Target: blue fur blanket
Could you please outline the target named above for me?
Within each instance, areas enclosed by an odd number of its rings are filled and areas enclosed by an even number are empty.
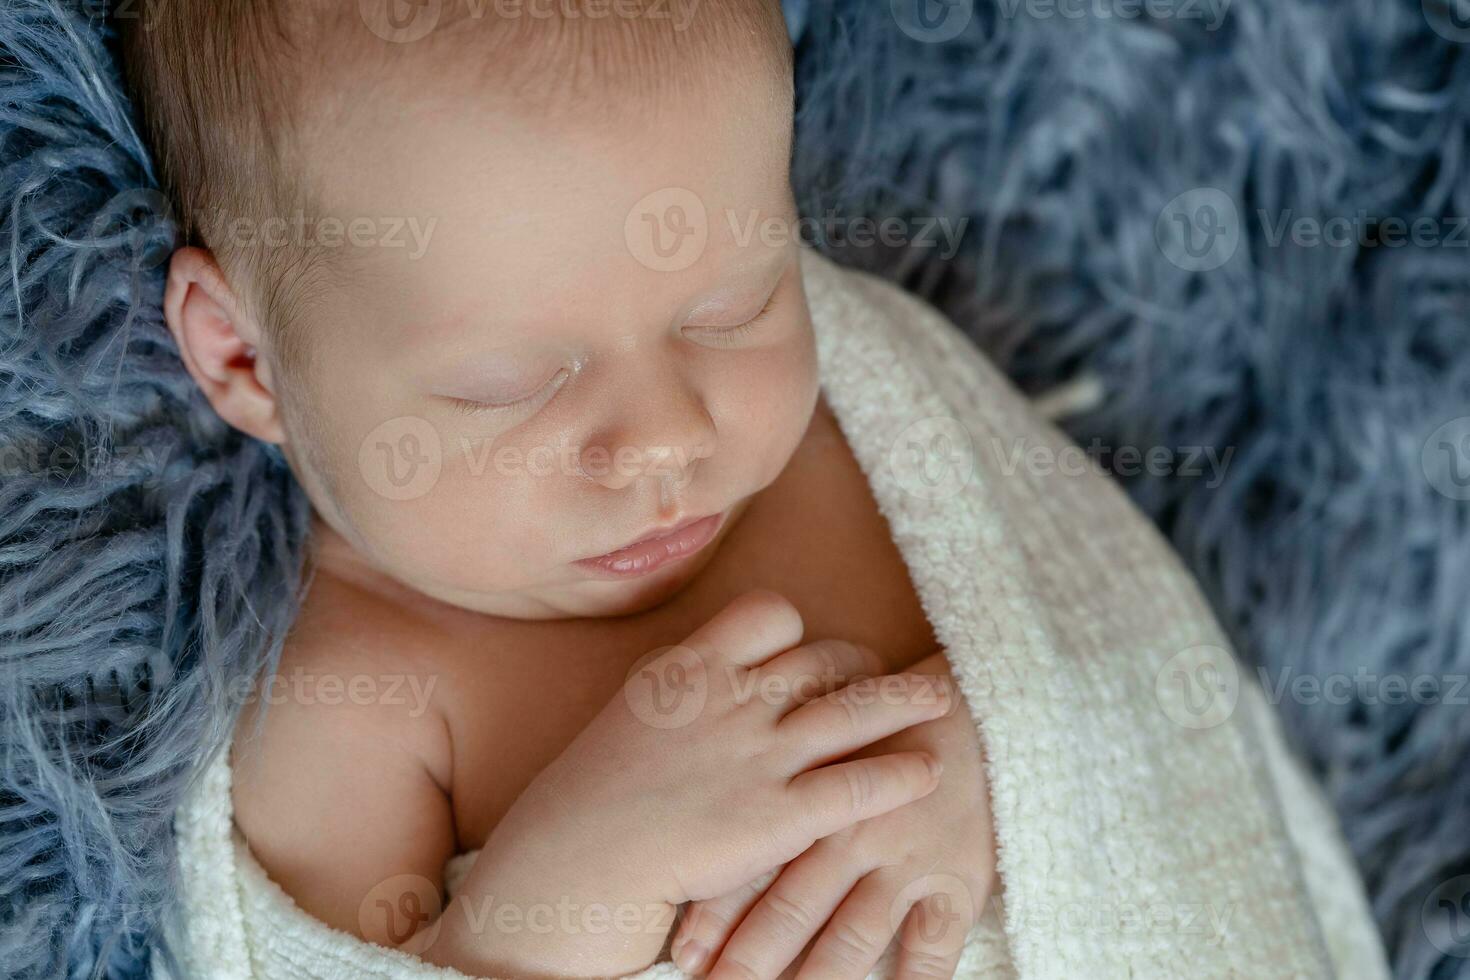
[[[817,242],[839,261],[880,271],[940,304],[1024,387],[1040,395],[1068,385],[1069,430],[1159,522],[1199,578],[1330,792],[1364,872],[1400,977],[1470,976],[1470,708],[1470,508],[1470,221],[1470,3],[1438,0],[787,0],[798,56],[797,188]],[[101,0],[0,0],[0,467],[0,965],[13,977],[143,976],[173,874],[169,821],[176,800],[232,726],[230,682],[271,666],[294,613],[307,505],[276,454],[224,427],[193,389],[160,316],[162,269],[176,234],[115,74]],[[900,218],[897,238],[859,239],[862,219]]]

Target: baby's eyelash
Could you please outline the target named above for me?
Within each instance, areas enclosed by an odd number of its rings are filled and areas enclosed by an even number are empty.
[[[750,320],[735,329],[744,330],[748,330],[766,319],[772,312],[776,304],[776,293],[773,292],[760,312]]]
[[[449,400],[455,412],[462,415],[471,416],[501,412],[505,411],[506,406],[495,406],[470,400],[458,398],[451,398]]]
[[[772,312],[776,304],[776,296],[774,292],[761,311],[755,316],[744,323],[729,328],[701,328],[706,335],[716,339],[722,343],[737,341],[743,339],[755,330]]]
[[[509,415],[521,414],[539,408],[555,394],[570,374],[564,367],[544,385],[531,395],[511,403],[493,404],[455,397],[447,398],[455,412],[464,416]],[[773,292],[760,312],[744,323],[728,328],[702,328],[707,334],[722,343],[732,343],[745,338],[770,316],[776,304],[776,293]]]
[[[457,413],[468,416],[507,415],[519,414],[540,407],[557,392],[570,374],[564,367],[546,383],[530,395],[511,403],[501,404],[494,404],[459,398],[448,398]]]

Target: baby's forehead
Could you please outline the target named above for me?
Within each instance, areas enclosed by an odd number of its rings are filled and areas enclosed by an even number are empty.
[[[740,176],[787,176],[790,132],[790,47],[776,0],[459,0],[425,0],[420,9],[443,11],[431,29],[419,27],[397,42],[376,37],[368,57],[340,65],[346,97],[318,96],[329,110],[300,120],[301,168],[309,199],[327,209],[358,214],[388,201],[405,214],[495,213],[515,222],[546,204],[534,191],[549,178],[578,186],[659,181],[651,187],[686,186],[710,160],[741,161]],[[402,0],[364,0],[363,8],[386,18]],[[737,185],[739,200],[768,206],[765,179],[756,193]],[[578,161],[593,156],[598,165],[592,174],[571,172]],[[628,143],[636,144],[636,161],[619,171]],[[334,29],[363,31],[364,25],[340,18]],[[750,155],[771,156],[770,165],[753,168]],[[406,31],[413,20],[393,21]],[[570,16],[577,9],[599,14]]]
[[[341,63],[366,65],[369,79],[398,67],[410,70],[421,85],[480,85],[504,95],[535,100],[581,102],[600,96],[652,95],[702,79],[739,84],[761,69],[788,75],[790,71],[790,47],[778,0],[416,0],[366,0],[341,4],[318,0],[313,46],[331,51],[339,45],[346,56]]]

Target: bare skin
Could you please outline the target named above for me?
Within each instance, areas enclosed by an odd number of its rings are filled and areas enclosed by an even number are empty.
[[[326,706],[285,697],[272,705],[262,739],[248,743],[243,722],[234,751],[236,820],[264,868],[305,910],[333,926],[389,942],[390,923],[363,914],[366,896],[396,874],[418,874],[441,888],[443,863],[455,853],[478,848],[528,786],[618,691],[632,665],[652,649],[681,640],[736,596],[752,588],[773,589],[801,610],[806,639],[840,637],[878,652],[877,670],[895,672],[933,654],[937,643],[861,472],[825,403],[819,402],[806,435],[782,477],[746,507],[700,575],[668,603],[639,615],[595,620],[521,621],[489,617],[422,600],[365,569],[326,533],[319,546],[314,584],[283,657],[283,676],[412,676],[433,695],[431,709],[414,718],[412,704]],[[334,715],[344,739],[320,737],[324,714]],[[324,792],[322,774],[341,773],[341,783]]]

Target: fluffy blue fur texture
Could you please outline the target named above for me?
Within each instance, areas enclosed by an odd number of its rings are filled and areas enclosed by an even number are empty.
[[[1105,397],[1067,422],[1082,444],[1232,450],[1223,481],[1180,473],[1122,478],[1171,537],[1247,655],[1274,685],[1282,675],[1455,675],[1470,672],[1470,530],[1466,505],[1435,492],[1420,463],[1429,434],[1470,407],[1470,249],[1333,247],[1274,241],[1252,216],[1437,218],[1470,217],[1470,49],[1430,29],[1438,0],[1233,0],[1212,30],[1212,2],[1086,3],[1079,18],[1024,0],[979,0],[958,38],[921,43],[896,27],[905,0],[787,0],[798,56],[797,188],[807,215],[969,218],[961,254],[945,262],[937,249],[822,243],[839,260],[886,274],[940,304],[1029,391],[1091,377]],[[176,235],[110,60],[100,0],[0,0],[0,362],[0,974],[19,977],[144,977],[175,875],[169,825],[174,804],[210,754],[222,750],[237,712],[238,680],[271,668],[296,608],[307,505],[276,453],[224,427],[185,375],[160,314],[163,263]],[[1364,871],[1400,977],[1450,977],[1470,970],[1430,942],[1425,904],[1438,884],[1470,871],[1470,711],[1457,704],[1285,698],[1279,705],[1295,742],[1322,774]],[[1169,260],[1154,237],[1159,216],[1175,196],[1200,186],[1221,190],[1242,216],[1239,252],[1218,270],[1188,272]]]
[[[147,975],[147,952],[176,874],[170,820],[179,797],[205,760],[224,747],[240,701],[237,680],[271,663],[293,615],[308,507],[278,455],[223,425],[188,376],[161,315],[162,272],[176,234],[154,179],[101,35],[101,7],[34,0],[4,0],[0,12],[0,233],[7,263],[0,284],[0,737],[0,975],[21,978]]]

